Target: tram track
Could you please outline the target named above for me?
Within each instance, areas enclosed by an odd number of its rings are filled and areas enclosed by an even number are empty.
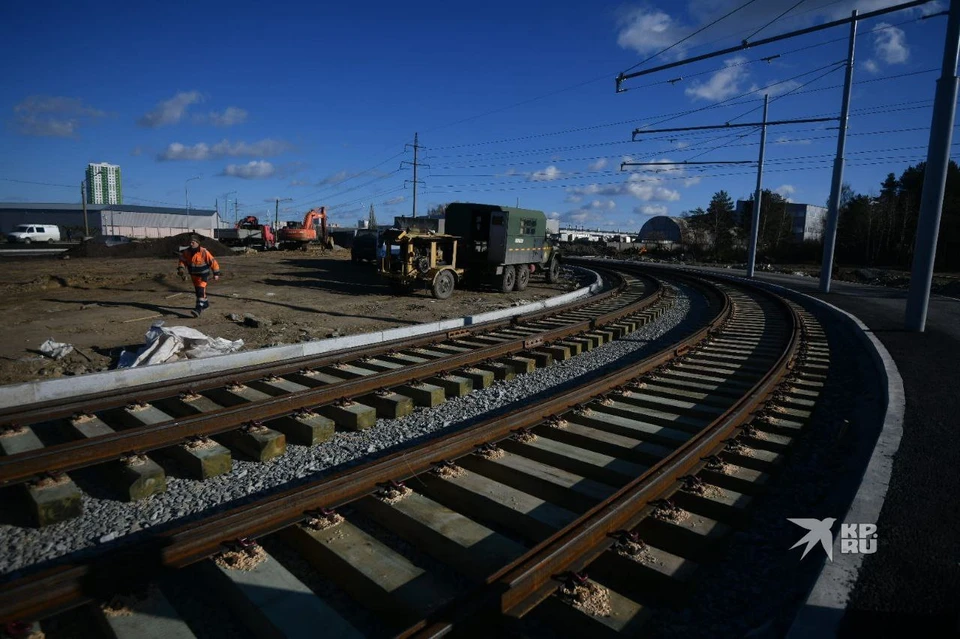
[[[658,282],[648,278],[623,280],[608,272],[619,285],[589,301],[455,331],[423,336],[401,344],[395,343],[242,369],[208,379],[173,380],[155,385],[2,410],[0,414],[7,454],[0,458],[0,486],[57,481],[63,483],[63,473],[105,462],[121,461],[113,469],[131,499],[143,498],[163,488],[162,469],[145,454],[160,450],[193,467],[193,473],[202,479],[230,469],[232,452],[265,461],[284,452],[287,441],[311,446],[330,437],[335,428],[354,430],[370,427],[377,417],[397,418],[410,413],[415,405],[429,406],[489,384],[495,379],[507,379],[626,335],[659,315],[670,304]],[[43,446],[32,427],[40,434],[54,432],[54,444]],[[70,514],[50,512],[47,519],[54,522]],[[64,441],[63,431],[72,433],[75,439]],[[9,446],[22,436],[26,445]],[[208,438],[220,435],[225,446]]]
[[[302,522],[328,516],[330,508],[355,509],[371,517],[395,521],[371,495],[415,480],[433,488],[414,491],[414,498],[442,511],[456,512],[459,503],[469,504],[462,521],[482,520],[490,533],[521,542],[522,556],[487,577],[474,595],[437,611],[413,611],[422,620],[405,626],[394,618],[390,626],[407,634],[432,635],[461,627],[480,610],[518,618],[527,615],[564,585],[552,578],[557,574],[579,575],[583,567],[608,550],[612,533],[655,512],[656,495],[677,493],[681,477],[699,473],[722,485],[739,487],[762,474],[749,468],[758,460],[730,451],[723,441],[737,430],[746,417],[757,418],[757,406],[768,400],[797,353],[801,325],[793,309],[782,307],[778,321],[765,319],[771,309],[739,308],[756,302],[739,292],[736,304],[726,298],[708,325],[660,354],[550,399],[476,425],[464,431],[308,485],[154,537],[152,542],[82,566],[62,567],[17,585],[17,595],[0,597],[0,612],[11,613],[11,599],[34,602],[33,614],[68,607],[96,598],[97,590],[89,585],[109,574],[110,583],[123,582],[124,567],[136,566],[137,574],[204,561],[237,539],[260,538],[280,531],[284,539],[305,528]],[[540,502],[538,509],[568,512],[570,521],[550,524],[514,512],[484,496],[442,486],[454,480],[437,478],[452,467],[460,468],[475,482],[505,486],[515,499],[522,494]],[[728,475],[713,460],[717,453],[747,463],[738,474]],[[748,429],[745,441],[773,440]],[[459,570],[476,563],[460,554]],[[351,528],[349,519],[335,527],[341,532]],[[707,507],[714,514],[730,504]],[[19,609],[20,616],[30,616],[31,611]],[[767,298],[766,306],[779,304]]]

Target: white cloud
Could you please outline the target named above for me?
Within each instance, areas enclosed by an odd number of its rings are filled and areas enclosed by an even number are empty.
[[[635,173],[629,177],[627,181],[621,183],[600,185],[594,184],[581,187],[573,187],[568,190],[568,194],[575,196],[605,196],[609,197],[624,196],[631,196],[642,201],[675,201],[680,199],[680,194],[675,190],[661,186],[662,179]]]
[[[42,137],[60,137],[69,138],[74,137],[79,123],[76,119],[41,118],[33,115],[23,115],[17,117],[16,121],[18,132],[23,135]]]
[[[215,126],[227,127],[236,125],[245,122],[249,114],[246,110],[236,107],[230,106],[221,113],[215,112],[210,112],[205,119]]]
[[[684,94],[696,100],[721,101],[743,92],[739,84],[746,79],[749,73],[746,66],[740,66],[748,60],[745,56],[735,56],[724,61],[724,68],[714,73],[706,82],[694,81],[691,86],[686,89]]]
[[[26,98],[14,107],[16,128],[21,135],[49,137],[75,137],[82,118],[95,118],[105,116],[104,112],[84,104],[81,99],[58,96],[33,95]]]
[[[662,205],[643,205],[635,208],[633,212],[643,215],[653,216],[664,215],[668,214],[668,206],[660,204]]]
[[[401,203],[405,200],[405,196],[399,195],[385,201],[383,205],[393,205]]]
[[[306,180],[294,180],[290,182],[289,186],[294,187],[312,186],[313,185],[310,181]]]
[[[625,49],[631,49],[642,54],[651,53],[663,49],[684,37],[688,27],[677,22],[668,14],[658,9],[644,8],[636,8],[623,13],[620,18],[617,42],[619,46]],[[678,58],[685,50],[681,47],[675,47],[671,52]]]
[[[578,203],[583,200],[583,196],[574,194],[569,194],[565,197],[564,201],[570,203]]]
[[[599,158],[593,162],[588,165],[588,169],[591,171],[598,171],[602,169],[607,166],[608,162],[607,158]]]
[[[868,59],[863,63],[863,67],[867,72],[876,74],[879,70],[879,67],[876,62],[872,59]]]
[[[902,29],[892,26],[887,23],[878,23],[873,31],[875,34],[874,49],[876,56],[888,64],[903,64],[909,59],[910,50],[906,43],[905,33]]]
[[[790,92],[800,87],[802,83],[792,80],[780,81],[773,79],[768,82],[762,87],[756,84],[751,85],[750,92],[761,94],[765,94],[772,98],[776,96]]]
[[[557,179],[562,175],[561,171],[555,166],[551,165],[542,170],[532,173],[529,178],[532,181],[552,181]]]
[[[789,201],[790,197],[795,193],[797,189],[792,185],[788,184],[784,184],[773,190],[782,196]]]
[[[590,203],[590,208],[595,209],[605,209],[609,210],[615,208],[616,208],[616,203],[612,200],[603,201],[595,200]]]
[[[232,164],[225,167],[222,175],[242,178],[243,179],[260,179],[270,177],[276,173],[276,169],[271,163],[263,160],[251,161],[247,164],[237,165]]]
[[[683,183],[686,188],[692,186],[699,184],[703,179],[699,176],[692,177],[684,178]]]
[[[225,139],[218,143],[211,145],[200,143],[190,146],[186,146],[180,143],[171,143],[166,150],[159,154],[157,159],[163,161],[192,160],[205,160],[224,157],[269,157],[282,154],[292,147],[289,143],[268,138],[254,143],[247,143],[242,141],[232,142]]]
[[[319,185],[334,185],[344,181],[349,177],[349,173],[345,170],[342,170],[334,174],[328,176],[319,181]]]
[[[789,144],[796,145],[808,145],[813,142],[809,139],[798,139],[785,136],[780,136],[775,140],[774,144],[789,145]]]
[[[179,92],[172,98],[160,103],[151,111],[140,118],[139,123],[143,127],[154,128],[177,123],[184,117],[190,105],[203,101],[202,95],[197,91]]]

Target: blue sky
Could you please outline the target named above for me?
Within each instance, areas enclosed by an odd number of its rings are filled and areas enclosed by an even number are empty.
[[[108,162],[122,166],[125,203],[184,206],[186,180],[192,207],[211,207],[238,200],[240,214],[266,216],[281,197],[281,219],[299,219],[310,207],[327,205],[333,221],[350,226],[373,204],[381,220],[411,212],[412,142],[417,131],[421,146],[417,211],[449,201],[477,201],[542,209],[568,225],[636,230],[653,214],[675,215],[708,203],[713,192],[725,188],[735,200],[753,193],[757,171],[751,164],[620,170],[621,161],[756,160],[760,134],[754,129],[640,136],[631,142],[633,129],[760,121],[763,92],[771,94],[770,120],[833,116],[839,113],[848,27],[840,27],[632,79],[616,94],[615,76],[705,26],[749,0],[578,2],[397,3],[374,0],[364,3],[150,3],[76,2],[59,12],[42,3],[6,3],[0,10],[0,40],[8,61],[0,103],[0,201],[77,201],[87,162]],[[845,180],[861,193],[876,192],[885,175],[925,159],[934,91],[942,55],[946,17],[920,18],[947,5],[936,3],[859,23]],[[898,3],[881,0],[757,0],[638,68],[643,69],[804,27]],[[836,138],[835,123],[768,127],[764,185],[795,201],[822,205],[828,196]]]

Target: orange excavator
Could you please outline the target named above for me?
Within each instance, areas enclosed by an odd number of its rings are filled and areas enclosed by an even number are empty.
[[[286,227],[278,229],[278,239],[281,245],[286,248],[300,248],[305,250],[308,244],[320,241],[322,246],[326,246],[328,241],[327,222],[327,215],[324,207],[312,209],[305,214],[302,223],[288,222]],[[319,234],[315,225],[319,224]]]

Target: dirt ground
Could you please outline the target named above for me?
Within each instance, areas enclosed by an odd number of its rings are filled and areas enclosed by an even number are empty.
[[[244,341],[244,350],[353,334],[468,315],[544,299],[577,288],[572,280],[548,285],[541,275],[533,275],[525,292],[505,294],[482,288],[458,288],[449,300],[434,300],[427,289],[395,297],[370,264],[352,264],[349,251],[289,251],[237,254],[211,240],[204,244],[216,254],[223,273],[220,281],[209,283],[210,308],[199,319],[190,316],[195,300],[192,285],[177,278],[176,247],[97,247],[53,257],[0,257],[0,311],[5,319],[4,336],[0,343],[0,385],[113,369],[122,349],[134,350],[143,345],[145,333],[155,322],[162,321],[164,326],[190,326],[210,336]],[[59,361],[43,356],[38,349],[47,339],[73,345],[74,351]],[[242,320],[246,313],[265,321],[257,328]]]

